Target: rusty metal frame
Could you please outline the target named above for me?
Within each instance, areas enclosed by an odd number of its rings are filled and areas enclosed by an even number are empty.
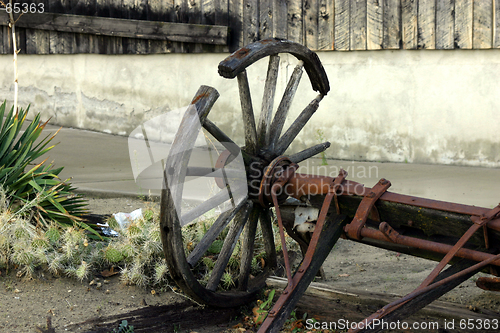
[[[354,218],[352,222],[345,227],[345,230],[349,237],[357,240],[361,240],[361,230],[364,226],[368,218],[368,216],[373,209],[376,201],[380,198],[382,194],[386,192],[391,185],[390,181],[385,179],[381,179],[362,200],[358,207]]]
[[[305,272],[313,260],[314,250],[319,239],[322,228],[333,199],[335,199],[335,208],[338,215],[340,211],[337,196],[342,195],[359,195],[363,197],[352,221],[344,227],[345,238],[359,241],[364,237],[426,250],[445,255],[425,280],[412,292],[399,300],[389,304],[366,319],[369,322],[373,320],[382,318],[416,297],[488,265],[500,266],[500,254],[495,255],[479,251],[468,249],[463,247],[475,232],[483,228],[486,249],[489,245],[488,236],[488,227],[500,232],[500,204],[493,209],[489,210],[483,208],[426,199],[387,192],[391,184],[388,180],[382,179],[372,188],[365,187],[358,183],[346,180],[347,172],[341,170],[339,176],[333,179],[329,177],[304,175],[295,172],[296,166],[285,170],[280,177],[272,177],[273,167],[266,171],[267,181],[261,183],[261,190],[267,187],[271,187],[272,203],[275,207],[281,233],[287,271],[288,285],[266,319],[259,332],[266,332],[275,315],[280,311]],[[369,214],[376,209],[375,204],[378,200],[382,200],[443,211],[470,215],[472,223],[468,229],[453,246],[432,241],[401,235],[386,222],[381,222],[378,230],[365,227]],[[292,278],[284,238],[284,231],[277,193],[278,189],[287,186],[290,195],[300,198],[304,195],[315,195],[326,194],[316,224],[315,230],[300,267]],[[453,257],[460,257],[479,262],[474,265],[437,282],[433,282]],[[500,280],[480,280],[479,285],[487,286],[495,290],[500,284]],[[284,157],[278,157],[271,165],[283,165]],[[260,202],[264,204],[264,197],[261,192]]]

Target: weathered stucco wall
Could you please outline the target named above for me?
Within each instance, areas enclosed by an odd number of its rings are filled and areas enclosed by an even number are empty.
[[[500,86],[496,83],[500,70],[500,50],[448,51],[396,51],[328,52],[319,53],[329,77],[332,89],[322,102],[319,110],[291,148],[296,151],[320,142],[320,136],[332,142],[332,146],[327,152],[327,157],[343,159],[467,165],[500,166]],[[42,113],[44,118],[56,124],[126,135],[143,122],[166,111],[187,105],[201,84],[214,86],[221,95],[209,117],[232,137],[242,144],[241,120],[236,81],[220,78],[217,73],[217,65],[227,54],[170,54],[166,55],[19,55],[20,106],[32,105],[33,111]],[[249,68],[249,77],[254,95],[254,108],[258,118],[267,62],[262,61]],[[12,72],[12,57],[4,54],[0,59],[2,70],[0,85],[1,97],[11,102],[13,97]],[[316,94],[304,75],[289,118],[294,119]],[[290,74],[295,64],[295,58],[283,56],[280,72]],[[281,76],[276,96],[281,96],[287,80]]]

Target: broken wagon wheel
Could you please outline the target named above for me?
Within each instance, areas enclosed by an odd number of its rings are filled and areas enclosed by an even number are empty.
[[[210,87],[202,86],[191,103],[192,108],[183,119],[167,159],[164,178],[175,178],[175,189],[165,180],[161,201],[161,236],[168,266],[172,277],[186,294],[202,304],[221,307],[233,307],[249,302],[265,284],[265,280],[277,265],[276,253],[269,205],[261,205],[258,200],[260,183],[266,167],[278,156],[282,155],[316,110],[322,98],[329,90],[328,79],[317,55],[302,45],[281,39],[268,39],[251,44],[235,52],[219,64],[219,75],[228,78],[237,78],[244,125],[245,147],[240,148],[210,120],[207,116],[219,95],[216,90]],[[183,181],[193,171],[187,166],[198,131],[195,124],[197,122],[229,151],[219,156],[218,167],[222,167],[238,154],[242,154],[246,172],[244,201],[232,202],[232,208],[220,214],[198,243],[186,251],[183,244],[185,216],[179,216],[175,208],[179,201]],[[245,68],[265,57],[270,57],[259,123],[255,124],[252,102]],[[320,93],[302,112],[283,135],[282,130],[300,80],[303,69],[307,71],[313,90]],[[277,82],[280,53],[290,53],[300,61],[291,76],[279,106],[272,119],[275,90]],[[222,232],[227,232],[210,276],[201,283],[200,275],[195,271],[206,252]],[[227,290],[220,288],[222,278],[227,268],[235,246],[241,237],[241,252],[239,274],[233,289]],[[251,264],[254,257],[254,244],[258,226],[262,236],[266,257],[261,272],[255,276],[251,276]],[[188,213],[190,221],[220,204],[226,197],[216,195]],[[288,157],[292,162],[297,163],[324,151],[330,144],[326,142]],[[196,116],[194,121],[190,114]],[[221,178],[216,184],[221,184]]]

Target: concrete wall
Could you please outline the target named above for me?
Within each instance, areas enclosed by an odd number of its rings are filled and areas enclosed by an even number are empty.
[[[328,52],[318,53],[329,76],[332,89],[302,134],[290,149],[297,151],[320,142],[321,138],[332,142],[332,146],[327,152],[327,157],[341,159],[446,164],[500,167],[500,86],[497,79],[500,73],[500,50],[446,51],[396,51]],[[217,65],[227,54],[170,54],[166,55],[19,55],[20,107],[31,103],[33,112],[41,112],[45,119],[52,117],[51,123],[123,135],[130,133],[136,126],[164,112],[187,105],[201,84],[214,86],[222,94],[209,116],[231,137],[243,144],[241,119],[236,81],[220,78],[217,73]],[[254,108],[258,118],[267,64],[265,60],[248,69],[254,95]],[[0,59],[2,74],[0,80],[0,91],[2,98],[12,101],[12,57],[4,54]],[[316,96],[304,74],[291,113],[291,120]],[[290,74],[295,64],[295,58],[284,56],[282,60],[281,73]],[[281,96],[287,79],[281,76],[276,96]]]

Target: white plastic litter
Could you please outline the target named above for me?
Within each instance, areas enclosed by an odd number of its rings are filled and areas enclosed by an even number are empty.
[[[142,212],[142,208],[138,208],[140,209],[135,210],[130,213],[125,213],[121,212],[112,214],[115,219],[119,225],[121,229],[125,228],[131,223],[138,219],[140,219],[143,217]],[[116,237],[120,234],[109,227],[108,223],[102,224],[96,224],[100,226],[105,236],[109,236]]]
[[[113,215],[115,219],[120,226],[120,228],[124,228],[126,227],[132,222],[143,217],[142,212],[142,208],[138,208],[140,209],[135,210],[130,213],[122,213],[124,212],[114,213]]]

